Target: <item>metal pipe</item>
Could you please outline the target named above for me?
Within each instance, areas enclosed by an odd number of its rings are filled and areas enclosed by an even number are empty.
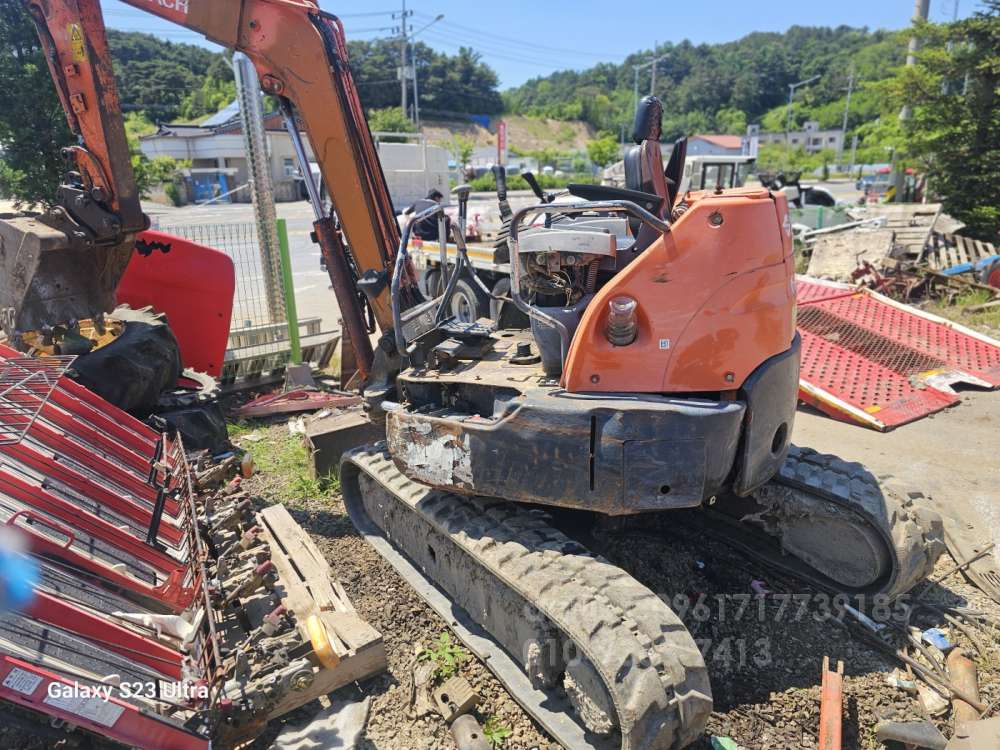
[[[233,57],[234,70],[250,179],[251,193],[256,221],[262,273],[265,281],[268,310],[271,324],[284,321],[284,294],[280,281],[279,250],[276,229],[276,211],[260,94],[260,87],[255,68],[247,56],[238,52]]]
[[[411,231],[415,224],[443,211],[443,207],[439,205],[434,205],[414,215],[404,228],[396,256],[393,274],[390,284],[390,295],[394,337],[398,352],[401,356],[405,356],[406,348],[406,342],[402,332],[401,308],[399,302],[399,295],[402,277],[408,255],[408,244]]]
[[[279,97],[279,103],[285,128],[291,140],[299,168],[303,176],[309,200],[314,211],[314,215],[317,220],[324,218],[324,213],[318,187],[314,181],[302,139],[296,123],[291,103],[285,97]]]
[[[443,211],[438,217],[439,251],[439,261],[441,268],[440,270],[442,289],[447,288],[448,275],[447,237],[445,217]]]
[[[301,364],[301,352],[299,336],[299,328],[290,255],[286,220],[282,218],[277,221],[282,278],[285,295],[286,315],[290,347],[290,363],[294,365]]]

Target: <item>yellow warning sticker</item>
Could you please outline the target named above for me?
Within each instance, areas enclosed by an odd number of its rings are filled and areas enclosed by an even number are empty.
[[[87,59],[85,43],[81,25],[77,23],[72,23],[68,25],[68,31],[73,58],[74,62],[82,62]]]

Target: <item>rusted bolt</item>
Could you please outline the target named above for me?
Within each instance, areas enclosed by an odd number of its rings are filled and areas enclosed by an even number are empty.
[[[597,374],[593,374],[590,378],[591,383],[595,384],[599,383],[601,377]]]
[[[715,211],[707,218],[711,226],[716,227],[721,226],[724,222],[724,217],[719,211]]]
[[[259,27],[259,23],[257,20],[253,19],[249,21],[249,27],[252,29],[257,30]]]
[[[724,376],[725,381],[729,383],[731,383],[735,381],[735,373],[733,372],[726,372]]]

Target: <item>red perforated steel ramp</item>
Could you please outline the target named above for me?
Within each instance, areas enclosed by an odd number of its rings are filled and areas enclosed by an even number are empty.
[[[799,398],[835,418],[885,431],[958,403],[959,397],[950,386],[958,382],[989,389],[1000,386],[1000,342],[957,324],[897,302],[869,290],[800,276],[797,280],[798,329],[802,339],[802,356]]]

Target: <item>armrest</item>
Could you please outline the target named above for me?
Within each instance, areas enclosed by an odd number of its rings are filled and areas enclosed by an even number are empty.
[[[633,202],[651,213],[658,214],[664,202],[664,198],[658,195],[630,189],[610,186],[572,183],[566,185],[570,194],[588,201],[625,200]]]

